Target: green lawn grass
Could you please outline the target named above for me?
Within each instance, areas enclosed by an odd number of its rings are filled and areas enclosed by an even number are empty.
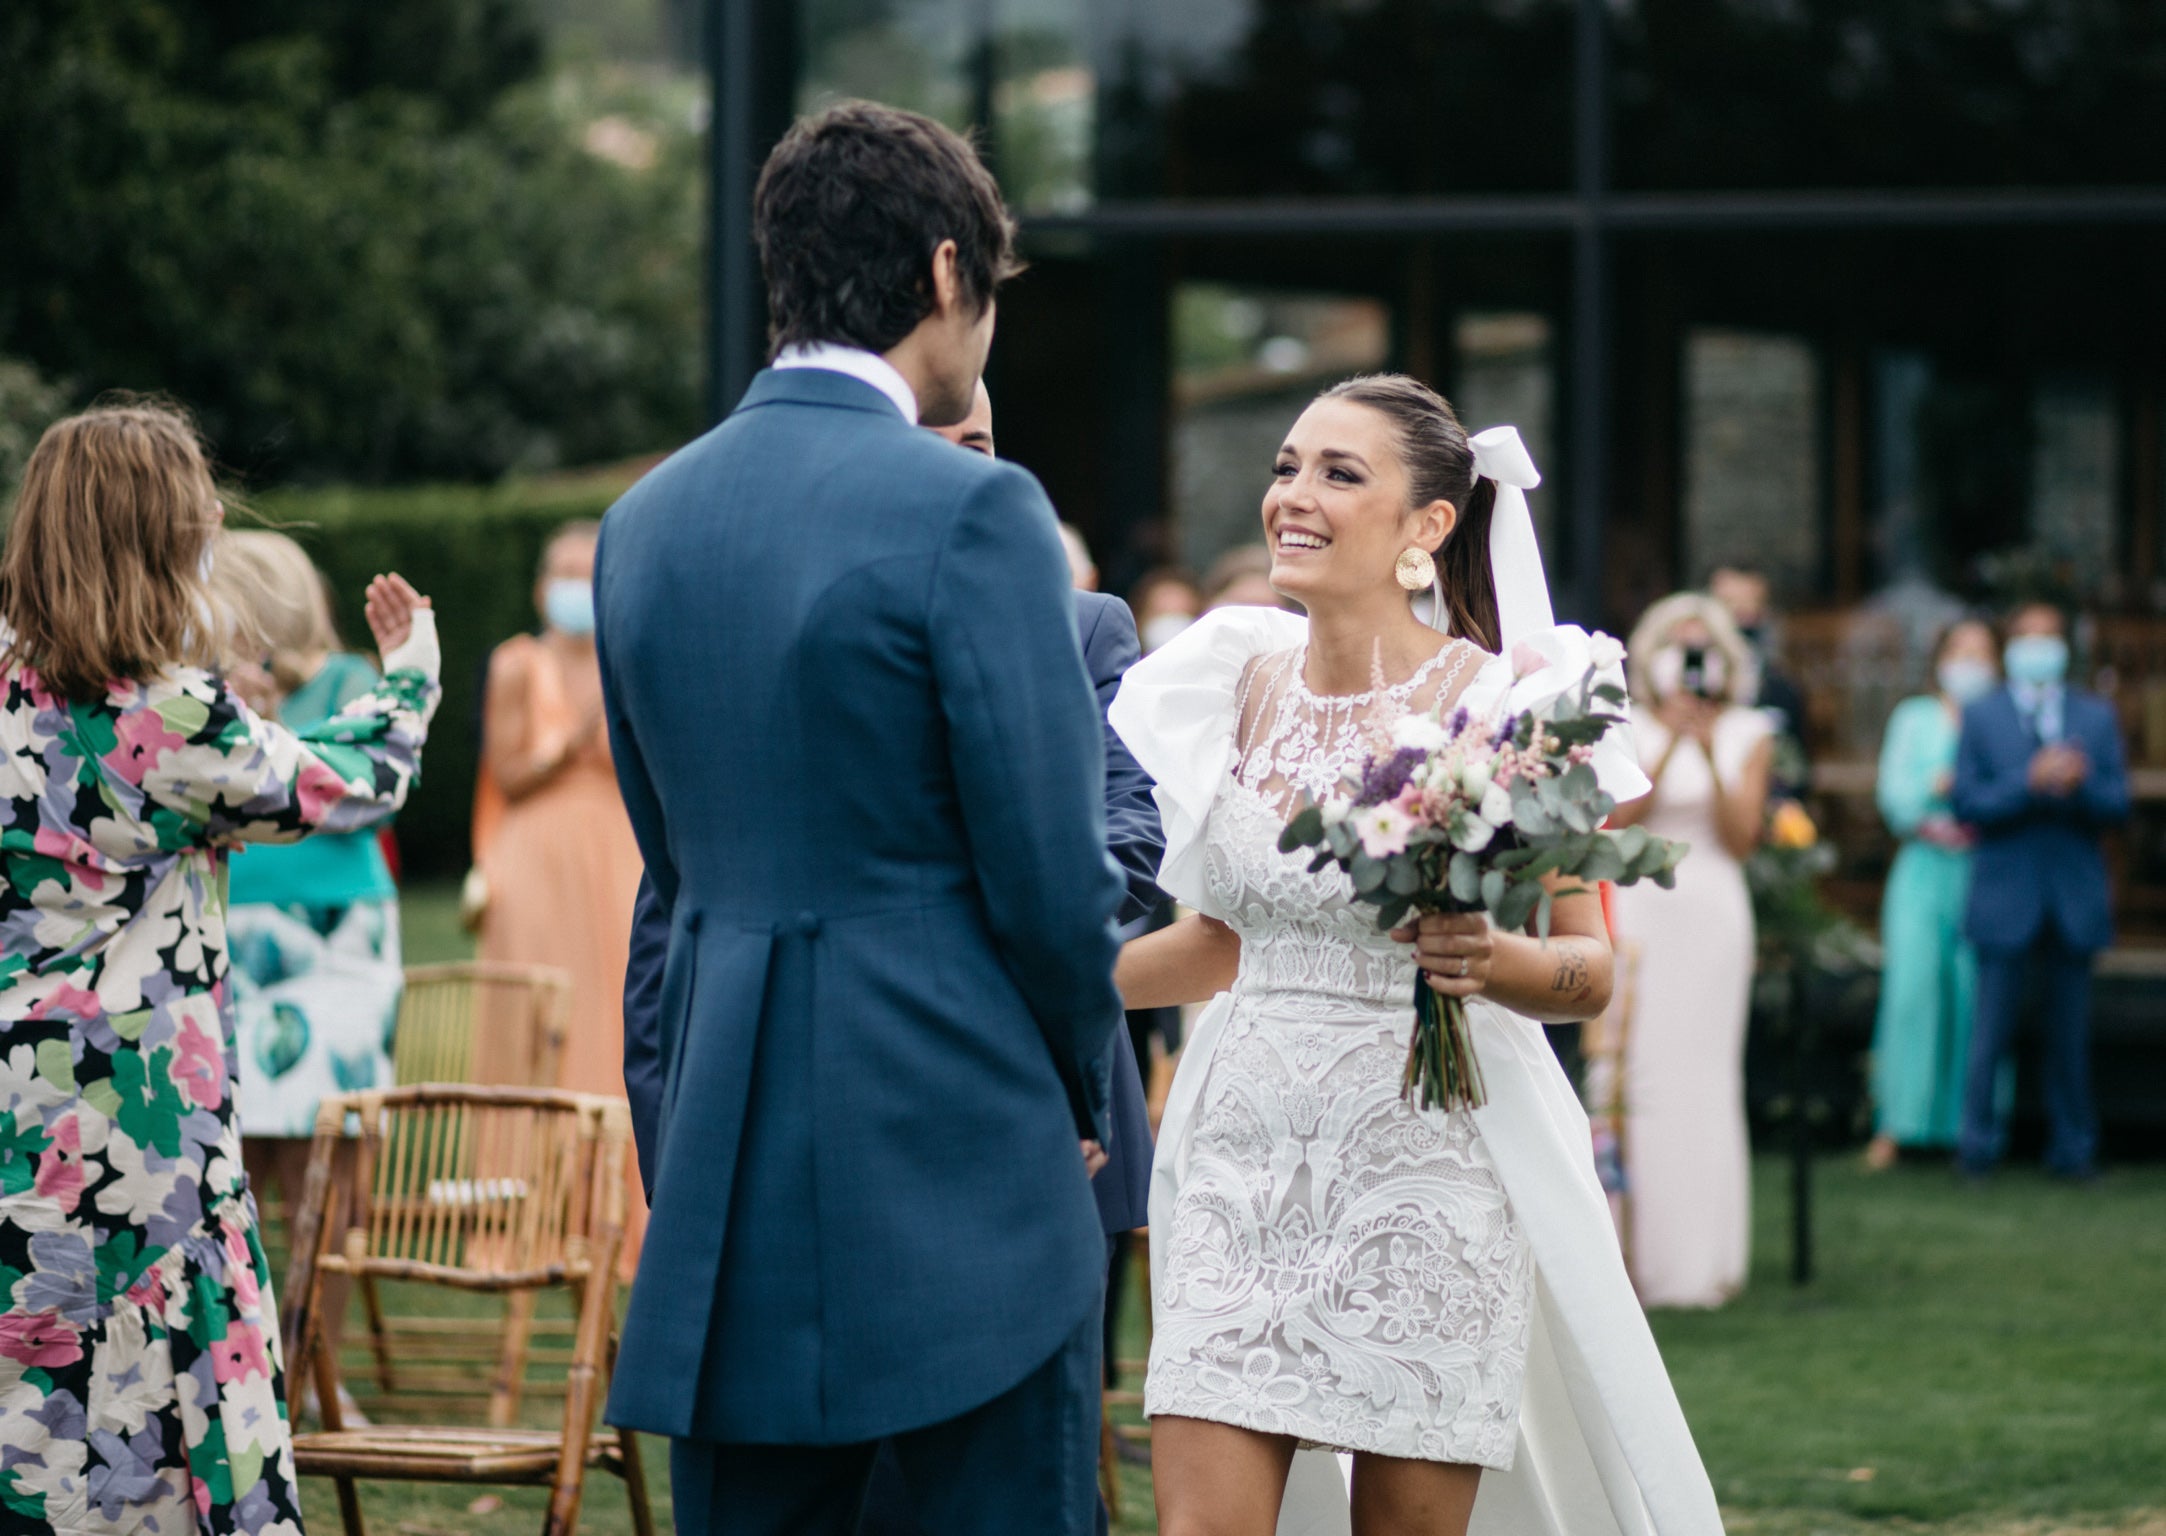
[[[1721,1312],[1657,1314],[1654,1328],[1733,1531],[1752,1536],[2040,1536],[2077,1531],[2166,1536],[2166,1167],[2120,1168],[2095,1187],[2071,1190],[2019,1168],[1984,1189],[1962,1188],[1942,1167],[1908,1166],[1874,1177],[1845,1156],[1818,1165],[1818,1279],[1802,1290],[1788,1284],[1786,1169],[1772,1158],[1757,1166],[1755,1270],[1748,1292]],[[468,1511],[477,1490],[375,1485],[363,1493],[373,1529],[412,1536],[533,1531],[545,1501],[538,1492],[505,1491],[503,1508],[482,1516]],[[404,900],[408,961],[452,959],[471,951],[456,922],[455,891],[422,886]],[[582,1527],[601,1536],[630,1531],[622,1487],[604,1476],[592,1483]],[[1123,1534],[1154,1532],[1147,1467],[1123,1467]],[[303,1496],[319,1531],[336,1528],[330,1487],[308,1484]],[[648,1440],[651,1481],[666,1511],[666,1445]],[[1122,1356],[1143,1354],[1142,1320],[1133,1307],[1124,1319]]]

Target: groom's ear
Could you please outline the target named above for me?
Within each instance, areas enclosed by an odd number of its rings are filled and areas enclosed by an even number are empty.
[[[944,316],[955,311],[963,304],[965,291],[959,264],[959,250],[956,240],[949,238],[941,241],[933,250],[931,265],[932,293],[935,314]]]

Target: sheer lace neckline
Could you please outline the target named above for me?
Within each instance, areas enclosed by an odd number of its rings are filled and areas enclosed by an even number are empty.
[[[1354,695],[1316,694],[1301,677],[1307,654],[1306,645],[1257,657],[1244,672],[1237,695],[1234,780],[1285,813],[1302,798],[1320,800],[1334,792],[1340,778],[1373,752],[1389,752],[1392,728],[1401,716],[1451,703],[1465,691],[1458,682],[1485,652],[1470,642],[1453,637],[1401,682],[1376,686]]]
[[[1349,694],[1324,693],[1311,689],[1305,680],[1305,670],[1310,648],[1306,643],[1293,653],[1290,689],[1314,703],[1340,708],[1355,708],[1375,702],[1381,696],[1405,700],[1449,658],[1477,648],[1455,637],[1446,637],[1446,643],[1420,664],[1402,681]]]

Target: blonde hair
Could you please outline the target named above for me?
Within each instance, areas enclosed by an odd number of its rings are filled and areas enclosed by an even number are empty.
[[[1749,704],[1758,691],[1758,663],[1727,609],[1714,597],[1700,591],[1677,592],[1650,605],[1634,627],[1628,645],[1634,695],[1649,701],[1659,701],[1650,664],[1655,654],[1664,647],[1673,631],[1687,622],[1697,621],[1708,631],[1711,647],[1723,654],[1726,663],[1725,704]]]
[[[219,494],[197,432],[182,410],[161,402],[133,402],[92,409],[49,426],[30,456],[0,559],[0,618],[6,622],[5,662],[35,669],[47,684],[74,700],[95,700],[116,680],[156,677],[177,664],[217,665],[227,629],[210,599],[203,573],[204,552],[219,524]]]
[[[234,613],[261,652],[268,654],[270,674],[283,692],[289,693],[308,681],[324,657],[340,648],[324,579],[301,546],[285,534],[261,529],[226,530],[214,544],[211,588]]]

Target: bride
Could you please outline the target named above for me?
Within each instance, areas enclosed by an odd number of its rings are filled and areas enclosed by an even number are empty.
[[[1198,914],[1127,946],[1118,979],[1130,1008],[1215,1000],[1196,1023],[1161,1130],[1153,1183],[1154,1334],[1147,1387],[1160,1527],[1165,1536],[1517,1532],[1582,1536],[1720,1536],[1709,1484],[1622,1266],[1582,1112],[1536,1021],[1579,1021],[1600,1012],[1610,992],[1611,954],[1596,898],[1560,895],[1549,939],[1492,930],[1484,916],[1432,916],[1387,936],[1334,869],[1313,876],[1276,838],[1301,796],[1322,799],[1400,713],[1465,707],[1477,719],[1542,702],[1578,682],[1594,650],[1583,631],[1554,627],[1522,490],[1539,480],[1511,428],[1470,439],[1443,398],[1412,378],[1377,375],[1336,385],[1305,410],[1278,453],[1261,511],[1275,586],[1309,616],[1252,608],[1218,609],[1129,671],[1110,718],[1156,784],[1168,841],[1160,884]],[[1479,1109],[1417,1111],[1399,1095],[1416,981],[1466,999],[1488,1101]],[[1597,751],[1597,776],[1619,801],[1645,792],[1627,743],[1611,739]],[[1431,585],[1441,631],[1418,618],[1411,598]],[[1320,1451],[1351,1453],[1350,1483]]]

